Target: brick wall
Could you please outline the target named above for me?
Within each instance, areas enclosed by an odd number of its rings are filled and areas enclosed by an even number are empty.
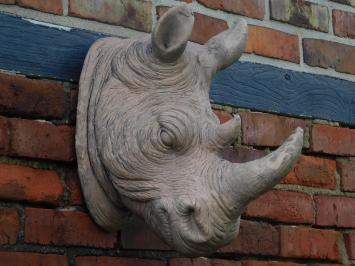
[[[209,258],[188,259],[180,257],[159,240],[144,226],[137,223],[117,234],[108,234],[100,230],[89,217],[83,200],[76,170],[74,139],[77,84],[73,83],[31,78],[2,71],[0,78],[0,265],[112,265],[249,266],[298,266],[355,265],[355,129],[334,122],[295,118],[223,106],[214,105],[215,112],[222,122],[228,120],[232,113],[240,112],[242,119],[242,136],[225,153],[225,157],[234,162],[243,162],[263,156],[281,144],[296,126],[304,127],[306,133],[303,154],[295,167],[279,186],[249,204],[244,213],[239,238]],[[354,0],[320,1],[274,0],[185,0],[193,3],[196,20],[192,41],[203,43],[217,33],[226,29],[236,18],[245,17],[249,24],[249,39],[244,60],[255,61],[317,74],[324,74],[355,81],[355,4]],[[101,25],[118,25],[139,31],[149,32],[156,21],[168,6],[177,5],[180,1],[166,0],[145,1],[135,0],[114,1],[72,0],[0,0],[0,10],[33,18],[37,17],[64,25],[75,22],[82,27],[97,29]]]

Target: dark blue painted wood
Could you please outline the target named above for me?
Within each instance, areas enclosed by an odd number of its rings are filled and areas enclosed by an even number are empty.
[[[320,118],[337,121],[355,126],[355,83],[333,78],[287,70],[265,65],[249,63],[237,63],[218,74],[212,83],[211,100],[216,103],[224,104],[256,110],[274,112],[285,114]],[[69,32],[34,24],[17,17],[0,14],[0,69],[14,71],[28,75],[64,80],[78,81],[85,56],[89,48],[95,40],[105,36],[95,33],[74,29]]]
[[[339,79],[282,69],[266,65],[247,63],[237,63],[219,73],[212,83],[211,98],[214,102],[224,104],[246,108],[292,115],[321,118],[345,123],[355,125],[355,83]]]
[[[89,48],[95,40],[104,37],[103,35],[81,30],[74,29],[69,32],[67,31],[36,25],[20,18],[3,14],[0,14],[0,69],[12,70],[29,75],[34,75],[65,80],[78,80],[85,56]]]

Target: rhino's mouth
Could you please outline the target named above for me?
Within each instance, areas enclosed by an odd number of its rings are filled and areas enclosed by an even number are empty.
[[[160,207],[155,211],[158,217],[156,225],[153,225],[155,229],[160,228],[157,232],[164,240],[164,241],[173,245],[176,250],[186,255],[206,255],[214,252],[214,250],[230,242],[238,232],[239,228],[239,220],[231,226],[229,232],[225,232],[222,225],[214,225],[214,228],[207,228],[203,221],[198,221],[193,214],[186,216],[181,216],[173,213],[169,213],[165,208]]]

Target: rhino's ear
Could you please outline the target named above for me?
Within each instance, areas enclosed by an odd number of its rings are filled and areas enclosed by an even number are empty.
[[[188,5],[182,5],[184,6],[175,7],[168,10],[158,21],[156,26],[153,31],[152,36],[152,46],[154,54],[157,57],[161,60],[167,62],[171,62],[177,59],[181,56],[185,49],[192,32],[194,22],[194,18],[192,10],[190,9]]]

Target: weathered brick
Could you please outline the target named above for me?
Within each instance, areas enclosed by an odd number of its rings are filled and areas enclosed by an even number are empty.
[[[37,121],[20,119],[13,118],[8,120],[9,122],[11,133],[11,155],[21,156],[35,158],[48,159],[66,161],[71,161],[75,159],[74,138],[74,129],[67,126],[56,126],[46,122]]]
[[[300,119],[290,118],[274,115],[262,113],[245,113],[240,113],[242,120],[242,142],[247,145],[264,146],[278,146],[282,144],[292,133],[297,127],[302,127],[304,130],[307,126],[306,121]]]
[[[92,0],[69,0],[69,15],[84,18],[91,19],[112,24],[125,26],[131,28],[143,31],[150,32],[152,29],[152,23],[151,14],[152,4],[150,0],[123,0],[119,1],[113,0],[104,0],[100,1]]]
[[[137,218],[133,218],[133,220],[128,223],[128,225],[121,230],[121,244],[124,249],[138,249],[147,250],[145,249],[154,250],[171,250],[171,248],[160,239],[156,235],[143,221]]]
[[[19,220],[19,215],[17,209],[13,208],[5,208],[1,207],[0,210],[0,245],[13,244],[15,244],[17,240],[19,232],[20,227]]]
[[[338,260],[339,256],[338,246],[339,232],[330,230],[322,230],[310,228],[296,227],[286,227],[284,226],[279,228],[280,230],[280,252],[281,256],[285,257],[300,258],[321,259],[325,259],[334,261]]]
[[[76,121],[77,108],[78,98],[78,90],[71,90],[70,93],[70,103],[69,120],[72,124],[73,123]]]
[[[351,129],[345,128],[335,127],[327,125],[319,125],[317,124],[312,126],[310,141],[311,142],[310,151],[315,152],[321,152],[329,154],[343,155],[347,155],[354,156],[355,154],[355,129]]]
[[[293,169],[289,173],[282,181],[282,183],[291,184],[295,184],[305,186],[316,187],[330,189],[336,189],[336,162],[333,160],[310,156],[300,156],[299,160]]]
[[[246,255],[256,255],[275,256],[279,254],[279,234],[277,229],[268,224],[264,223],[260,223],[241,220],[240,231],[238,237],[231,243],[224,247],[219,250],[220,253],[234,253]]]
[[[0,251],[0,259],[1,265],[8,266],[48,266],[46,265],[55,266],[68,266],[68,260],[66,256],[62,255],[49,254],[45,254],[25,252],[18,252]]]
[[[353,63],[355,60],[355,46],[346,45],[328,41],[316,39],[303,39],[303,44],[304,62],[309,65],[324,68],[332,68],[339,72],[342,72],[351,74],[355,74],[355,64]]]
[[[242,146],[233,146],[235,147],[230,147],[225,150],[223,154],[223,158],[231,162],[236,163],[241,163],[251,161],[262,157],[266,155],[266,151],[260,150],[258,150]]]
[[[15,4],[15,0],[0,0],[0,4]]]
[[[345,233],[344,236],[345,245],[347,252],[349,260],[350,259],[355,259],[355,233],[353,232],[349,233]]]
[[[263,56],[268,57],[299,63],[300,59],[299,48],[298,36],[290,34],[280,31],[269,28],[258,26],[250,25],[249,27],[247,47],[246,46],[245,52],[252,53]]]
[[[9,152],[10,145],[9,128],[8,122],[6,118],[0,116],[0,154],[5,155]]]
[[[221,124],[225,123],[226,122],[232,118],[232,115],[229,113],[225,111],[221,110],[215,110],[214,108],[213,112],[218,118]]]
[[[333,10],[333,24],[334,34],[341,37],[355,38],[355,15],[354,13],[337,10]]]
[[[261,261],[246,261],[242,263],[242,266],[306,266],[306,264],[301,264],[288,262],[284,262],[268,261],[265,262]]]
[[[261,21],[264,17],[265,8],[263,0],[227,0],[196,0],[200,3],[204,5],[209,8],[221,10],[237,14],[254,18],[261,19]]]
[[[315,265],[311,265],[314,266],[347,266],[343,264],[313,264]]]
[[[341,177],[341,185],[342,191],[353,192],[355,192],[355,161],[338,161],[337,164],[337,168],[338,172]]]
[[[328,196],[315,196],[314,200],[316,204],[316,224],[323,226],[329,226],[344,227],[355,228],[355,198],[340,197]]]
[[[65,182],[69,191],[69,200],[70,204],[77,205],[84,205],[84,200],[81,187],[80,181],[77,173],[76,170],[71,170],[67,172],[66,176],[66,180]]]
[[[107,257],[103,256],[99,257],[93,256],[84,256],[82,257],[76,257],[76,266],[139,266],[162,266],[166,265],[164,262],[156,260],[142,259],[135,258],[113,257]]]
[[[271,190],[250,203],[248,205],[245,211],[245,215],[251,217],[265,218],[278,221],[289,223],[297,223],[310,224],[314,223],[314,210],[313,201],[311,196],[304,193],[298,192],[281,191],[275,190]]]
[[[331,0],[329,1],[337,2],[343,4],[349,5],[355,7],[355,0]]]
[[[116,243],[116,234],[110,234],[103,231],[95,224],[88,214],[77,211],[58,211],[50,209],[26,208],[25,213],[25,242],[29,243],[46,245],[50,245],[81,246],[103,248],[113,248]]]
[[[63,197],[64,191],[59,175],[54,171],[50,170],[36,169],[24,166],[4,164],[0,164],[0,199],[23,200],[33,202],[39,202],[57,205]]]
[[[210,38],[227,29],[228,29],[228,26],[226,21],[211,17],[196,12],[194,13],[195,21],[192,34],[190,41],[196,42],[202,44],[206,43]],[[158,20],[168,9],[168,7],[164,6],[158,6],[156,11],[157,11]]]
[[[8,75],[0,74],[0,111],[12,114],[30,116],[61,119],[65,118],[66,110],[68,107],[66,103],[66,95],[64,91],[64,87],[62,83],[53,81],[29,79],[21,76]]]
[[[224,260],[218,259],[196,258],[192,259],[188,258],[174,258],[169,261],[169,265],[172,266],[243,266],[241,262],[237,261]]]
[[[329,32],[329,18],[328,11],[327,7],[312,3],[307,1],[291,0],[271,0],[270,3],[271,14],[270,15],[271,19],[291,24],[302,27],[316,30],[324,32]]]
[[[60,15],[63,13],[63,9],[62,0],[50,0],[52,1],[44,0],[16,0],[16,4],[20,6],[37,10],[44,12],[56,14]]]

